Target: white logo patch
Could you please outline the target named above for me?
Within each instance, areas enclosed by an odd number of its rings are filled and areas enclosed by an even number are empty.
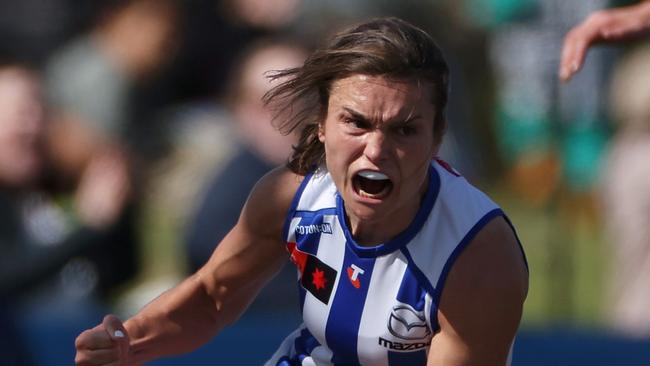
[[[427,338],[432,333],[428,326],[423,311],[418,311],[409,305],[404,303],[393,307],[388,324],[388,328],[391,334],[401,339],[408,340],[419,340]]]

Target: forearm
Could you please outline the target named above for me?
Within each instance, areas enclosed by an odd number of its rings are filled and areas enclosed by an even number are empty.
[[[643,20],[646,29],[650,27],[650,0],[643,0],[642,2],[638,4],[639,11]]]
[[[130,338],[130,363],[139,364],[161,357],[182,354],[192,351],[207,342],[219,332],[229,321],[218,309],[213,298],[209,295],[204,284],[197,275],[193,275],[174,288],[164,293],[147,305],[137,314],[125,322],[125,327]]]
[[[202,277],[207,275],[201,271],[190,277],[174,288],[164,293],[146,306],[137,314],[124,323],[130,338],[130,362],[135,365],[158,358],[182,354],[193,351],[209,341],[225,327],[235,322],[246,309],[261,287],[256,285],[238,287],[233,291],[225,287],[220,287]]]

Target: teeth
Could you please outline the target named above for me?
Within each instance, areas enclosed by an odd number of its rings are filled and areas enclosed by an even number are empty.
[[[385,174],[375,171],[363,170],[365,171],[361,171],[358,173],[361,177],[372,180],[385,180],[390,179]]]

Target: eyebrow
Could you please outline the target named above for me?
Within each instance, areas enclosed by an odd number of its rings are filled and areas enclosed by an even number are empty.
[[[361,113],[350,108],[345,106],[341,108],[346,111],[348,113],[354,118],[366,123],[371,123],[370,119],[365,116]],[[401,124],[407,124],[422,117],[418,114],[409,114],[406,119],[397,123]]]
[[[356,111],[348,107],[342,107],[344,110],[355,118],[365,122],[368,122],[368,118],[359,112]]]

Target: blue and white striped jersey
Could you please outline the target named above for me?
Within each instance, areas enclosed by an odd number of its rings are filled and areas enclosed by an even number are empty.
[[[446,277],[458,256],[475,235],[491,219],[504,213],[496,204],[441,162],[433,161],[430,170],[429,186],[420,208],[413,221],[405,231],[390,241],[373,247],[364,247],[356,243],[346,223],[343,202],[328,172],[322,168],[306,177],[295,196],[285,224],[284,233],[292,260],[298,268],[300,301],[304,323],[285,340],[266,365],[425,365],[432,336],[438,331],[437,310]]]

